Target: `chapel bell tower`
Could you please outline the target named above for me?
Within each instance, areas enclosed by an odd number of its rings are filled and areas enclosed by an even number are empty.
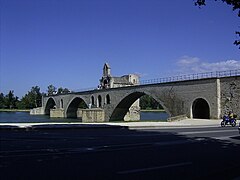
[[[110,83],[111,79],[111,73],[110,71],[111,69],[108,63],[105,63],[103,67],[103,74],[101,79],[100,80],[100,84],[99,88],[102,89],[111,88],[111,81]]]
[[[103,77],[110,77],[111,75],[111,71],[110,73],[111,69],[108,63],[105,63],[103,69]]]

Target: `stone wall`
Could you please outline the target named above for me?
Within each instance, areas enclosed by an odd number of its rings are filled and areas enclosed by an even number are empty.
[[[83,115],[82,111],[85,109],[78,108],[77,113],[77,117],[78,119],[82,119],[82,113]]]
[[[182,81],[166,83],[145,85],[133,86],[118,88],[114,88],[99,90],[95,90],[83,92],[69,94],[49,97],[45,97],[43,103],[44,107],[34,111],[43,113],[49,100],[50,100],[56,104],[56,109],[60,108],[62,105],[65,112],[65,117],[67,117],[66,112],[72,108],[77,111],[77,104],[73,103],[76,98],[84,100],[87,105],[91,103],[92,98],[94,98],[95,105],[91,107],[96,107],[99,96],[102,100],[101,106],[97,109],[84,109],[82,115],[83,121],[90,122],[99,122],[113,120],[130,120],[128,118],[124,118],[124,116],[129,110],[129,109],[137,99],[146,94],[151,96],[163,106],[165,110],[171,117],[185,115],[191,119],[193,115],[193,104],[198,99],[203,99],[209,106],[211,119],[218,119],[225,112],[230,110],[237,114],[240,118],[240,76],[237,77],[215,78],[196,80]],[[131,113],[136,117],[138,116],[134,108]],[[136,120],[137,118],[131,118],[132,120]],[[108,96],[109,101],[106,100]],[[52,108],[49,105],[48,108]]]
[[[64,118],[64,109],[50,109],[50,117],[53,118]]]
[[[217,91],[217,79],[206,79],[204,80],[198,80],[168,83],[162,84],[156,84],[144,86],[130,87],[118,89],[112,89],[108,90],[108,94],[110,94],[112,104],[108,106],[109,108],[105,113],[105,117],[111,118],[114,110],[118,109],[119,114],[120,113],[124,112],[124,107],[127,107],[137,99],[143,95],[146,94],[152,97],[163,106],[166,112],[172,117],[182,115],[187,115],[187,117],[192,118],[192,108],[193,102],[197,99],[201,98],[205,100],[208,104],[210,109],[210,118],[217,119],[219,112],[218,114],[219,103],[217,99],[218,98]]]
[[[39,108],[34,108],[30,110],[30,115],[44,115],[45,114],[44,109],[43,107],[37,107]]]
[[[229,113],[227,112],[231,111],[238,116],[238,120],[240,117],[240,77],[233,77],[231,78],[222,78],[221,81],[221,114],[224,115],[224,113]]]
[[[105,114],[103,109],[98,108],[95,108],[91,109],[82,109],[82,122],[104,122],[105,120],[105,116],[104,116]]]
[[[129,110],[125,116],[124,117],[124,121],[139,121],[140,119],[140,107],[138,106],[131,106],[129,109]],[[138,99],[137,101],[139,101]]]

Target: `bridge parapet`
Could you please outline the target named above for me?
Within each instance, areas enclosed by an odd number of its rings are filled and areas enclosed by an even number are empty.
[[[240,69],[235,69],[237,70],[218,71],[212,72],[208,72],[192,74],[182,75],[166,77],[153,79],[146,80],[142,80],[140,81],[140,85],[151,84],[165,83],[170,82],[186,81],[189,80],[196,80],[212,78],[218,78],[227,77],[240,76]]]
[[[51,115],[51,109],[62,109],[61,111],[53,110],[52,113],[61,114],[56,116],[63,116],[66,118],[80,118],[87,121],[87,120],[96,122],[120,120],[135,120],[141,116],[137,116],[140,111],[139,109],[133,108],[134,102],[144,95],[149,95],[161,104],[170,117],[186,114],[187,117],[192,118],[196,118],[215,119],[220,118],[225,111],[234,111],[240,118],[240,69],[236,70],[224,71],[197,74],[186,76],[180,76],[166,80],[160,82],[155,80],[153,83],[131,86],[95,90],[73,93],[48,96],[43,98],[43,107],[35,111],[43,114]],[[84,110],[79,111],[79,106],[83,103],[86,105]],[[102,109],[94,111],[92,107]],[[124,118],[126,115],[130,115],[129,119]]]

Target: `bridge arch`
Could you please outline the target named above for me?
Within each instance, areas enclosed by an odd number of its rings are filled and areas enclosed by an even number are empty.
[[[127,113],[129,109],[136,100],[145,95],[149,95],[150,96],[158,102],[164,109],[167,113],[167,114],[172,115],[169,112],[168,108],[164,106],[164,103],[160,100],[153,94],[146,92],[132,92],[124,97],[116,106],[113,111],[113,112],[110,117],[110,121],[119,120],[124,120],[124,117]]]
[[[45,115],[50,115],[50,109],[52,109],[56,106],[56,102],[55,101],[51,96],[47,101],[44,112],[45,112]]]
[[[71,100],[66,109],[66,113],[65,117],[68,118],[77,118],[78,116],[77,114],[78,108],[86,109],[87,107],[87,105],[85,101],[80,97],[76,97],[72,100]]]
[[[63,108],[63,99],[61,99],[60,102],[60,108]]]
[[[106,101],[105,103],[108,104],[112,103],[111,102],[110,95],[108,93],[106,96],[105,102]]]
[[[198,98],[194,100],[192,104],[192,116],[193,118],[204,119],[210,119],[210,107],[208,101],[203,98]]]
[[[100,107],[101,109],[102,105],[102,96],[100,95],[98,95],[97,102],[97,107]]]
[[[91,99],[91,105],[94,106],[95,104],[94,96],[92,94]]]

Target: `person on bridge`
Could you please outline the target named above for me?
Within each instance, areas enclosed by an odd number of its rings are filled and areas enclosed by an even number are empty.
[[[230,119],[233,119],[234,117],[234,115],[232,111],[230,111],[228,115]]]

